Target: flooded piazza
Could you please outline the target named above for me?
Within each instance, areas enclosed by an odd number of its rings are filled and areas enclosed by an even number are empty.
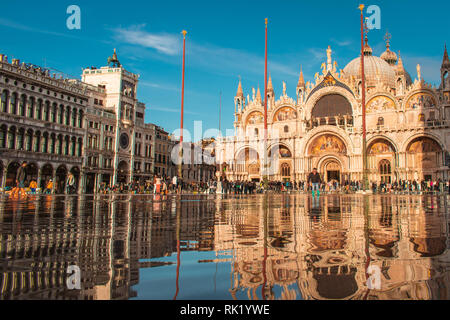
[[[392,299],[433,300],[450,299],[449,213],[447,196],[391,195],[326,195],[316,198],[303,194],[268,194],[249,196],[186,195],[174,196],[38,196],[19,201],[0,198],[0,287],[2,300],[37,299],[124,300],[128,299],[163,300],[297,300],[336,299],[377,300]],[[80,289],[70,290],[67,284],[71,266],[80,267]]]

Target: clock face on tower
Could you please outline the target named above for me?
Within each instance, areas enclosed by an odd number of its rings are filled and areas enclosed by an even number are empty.
[[[129,145],[129,136],[125,133],[123,133],[120,135],[119,142],[122,149],[127,149]]]

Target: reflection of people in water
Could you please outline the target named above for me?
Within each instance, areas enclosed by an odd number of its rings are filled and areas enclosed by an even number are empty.
[[[315,221],[316,221],[319,219],[320,219],[321,212],[320,203],[320,198],[318,197],[311,197],[313,198],[309,198],[311,202],[310,203],[310,207],[309,214],[311,219]]]

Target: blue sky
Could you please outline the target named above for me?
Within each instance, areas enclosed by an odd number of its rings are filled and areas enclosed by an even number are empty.
[[[192,133],[194,120],[203,120],[203,128],[218,128],[219,95],[222,91],[222,129],[233,127],[234,98],[238,82],[238,75],[242,77],[245,96],[254,87],[264,87],[264,18],[269,17],[269,68],[273,81],[277,99],[282,93],[282,81],[287,82],[287,95],[294,96],[301,65],[307,81],[312,79],[326,58],[326,49],[329,44],[340,69],[359,54],[359,1],[305,1],[301,0],[257,1],[214,0],[182,1],[127,1],[118,3],[114,1],[59,1],[3,1],[0,13],[0,52],[27,62],[48,66],[80,79],[82,68],[89,66],[103,66],[115,47],[121,62],[128,71],[140,74],[139,99],[147,104],[146,121],[156,123],[171,132],[179,127],[179,110],[180,106],[182,30],[188,30],[186,66],[185,125]],[[416,64],[421,63],[423,77],[430,83],[438,85],[444,45],[450,38],[447,16],[450,11],[450,4],[446,1],[425,2],[408,0],[384,1],[373,0],[365,5],[377,4],[381,9],[381,30],[370,31],[369,42],[377,56],[386,49],[383,38],[387,28],[392,35],[391,50],[400,51],[405,65],[412,77],[416,78]],[[81,30],[68,30],[66,9],[71,3],[81,7]]]

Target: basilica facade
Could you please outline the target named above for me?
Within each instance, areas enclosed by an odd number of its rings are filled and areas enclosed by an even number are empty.
[[[235,136],[219,138],[216,149],[218,159],[222,165],[222,171],[228,180],[245,180],[260,181],[265,174],[270,181],[304,181],[313,168],[317,168],[325,181],[337,180],[338,182],[363,180],[363,130],[361,76],[361,57],[357,57],[339,71],[332,55],[332,49],[327,47],[327,61],[322,64],[321,71],[316,73],[314,81],[306,82],[301,71],[294,98],[287,96],[284,82],[282,95],[276,100],[271,77],[268,82],[267,141],[264,137],[264,100],[259,89],[245,98],[240,79],[235,100]],[[366,37],[364,52],[366,91],[367,157],[368,177],[371,182],[392,182],[400,180],[435,181],[449,178],[450,116],[450,62],[446,47],[441,68],[441,83],[439,87],[434,87],[426,82],[421,75],[421,67],[417,64],[417,75],[414,80],[405,69],[401,56],[392,51],[388,39],[385,52],[375,57]],[[264,158],[269,159],[264,167]]]

